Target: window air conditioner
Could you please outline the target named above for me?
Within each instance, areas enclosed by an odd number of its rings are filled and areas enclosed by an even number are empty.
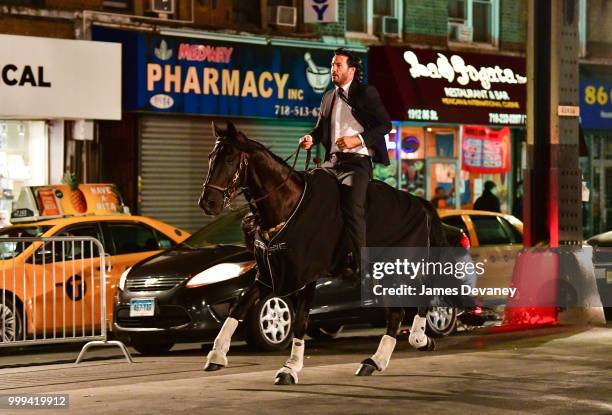
[[[295,27],[297,23],[297,7],[280,6],[276,6],[276,17],[274,21],[277,26],[282,26]]]
[[[381,34],[388,36],[399,36],[399,19],[395,17],[389,16],[382,16],[382,27]]]
[[[167,14],[173,14],[175,11],[175,0],[151,0],[150,8],[152,12],[156,13]]]
[[[462,22],[450,21],[448,22],[449,34],[449,40],[453,41],[464,42],[473,42],[473,31],[472,27],[466,25]]]

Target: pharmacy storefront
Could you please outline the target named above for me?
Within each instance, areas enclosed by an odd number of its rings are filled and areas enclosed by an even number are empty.
[[[481,195],[484,183],[489,180],[495,181],[503,210],[510,212],[515,194],[513,168],[520,169],[521,144],[526,120],[526,82],[525,59],[516,57],[398,47],[380,46],[369,49],[369,82],[377,87],[393,120],[393,129],[388,144],[392,165],[388,168],[379,167],[375,173],[378,177],[397,187],[429,199],[442,188],[447,196],[444,206],[471,208],[475,199]]]
[[[0,35],[0,49],[3,53],[0,69],[0,162],[0,227],[8,225],[10,212],[23,187],[59,183],[64,172],[64,120],[81,120],[120,119],[120,86],[121,80],[120,63],[121,45],[105,43],[8,35]]]

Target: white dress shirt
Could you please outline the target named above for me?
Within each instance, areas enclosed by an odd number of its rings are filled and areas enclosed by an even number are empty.
[[[332,109],[331,136],[331,153],[337,152],[352,153],[358,153],[368,156],[369,152],[361,136],[364,130],[362,125],[355,119],[348,104],[338,96],[338,87],[336,87],[334,92],[335,96],[334,105]],[[343,136],[359,136],[362,145],[349,149],[340,150],[336,143],[336,139]],[[351,82],[342,86],[343,94],[347,97]]]

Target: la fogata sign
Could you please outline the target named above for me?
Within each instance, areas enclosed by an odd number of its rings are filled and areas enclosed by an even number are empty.
[[[409,66],[409,76],[416,81],[420,78],[436,81],[447,82],[443,87],[439,102],[435,103],[434,107],[442,106],[469,107],[482,109],[486,108],[493,111],[488,113],[488,119],[481,122],[495,124],[525,124],[523,92],[516,97],[509,91],[525,85],[527,80],[526,76],[519,74],[513,68],[496,65],[492,66],[471,64],[458,54],[447,55],[443,53],[437,53],[435,59],[428,62],[420,60],[418,54],[411,50],[404,52],[403,59]],[[424,119],[421,114],[437,112],[412,108],[407,111],[410,119]]]

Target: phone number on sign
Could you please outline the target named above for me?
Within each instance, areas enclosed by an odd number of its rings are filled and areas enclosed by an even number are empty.
[[[305,106],[275,105],[275,115],[280,116],[310,117],[317,117],[319,114],[319,107],[312,108]]]

